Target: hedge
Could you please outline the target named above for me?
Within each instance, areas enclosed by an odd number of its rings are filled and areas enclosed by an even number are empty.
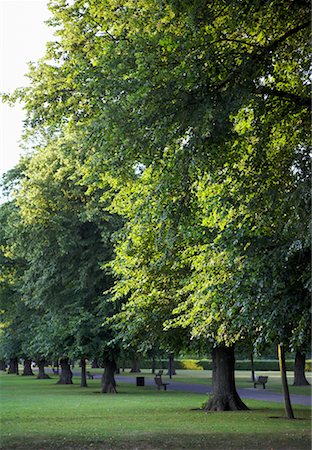
[[[174,360],[174,365],[177,370],[181,369],[186,370],[212,370],[212,360],[205,359],[201,360],[189,359],[180,359]],[[254,360],[254,368],[255,372],[260,371],[279,371],[279,365],[277,360]],[[236,370],[251,370],[251,365],[250,360],[236,360],[235,367]],[[169,361],[166,358],[161,360],[156,360],[156,369],[167,369]],[[140,360],[140,369],[151,369],[152,365],[152,360]],[[294,360],[286,360],[286,366],[287,370],[292,371],[294,370]],[[312,370],[312,360],[307,360],[305,370],[311,372]],[[131,367],[128,361],[125,366],[127,367]]]

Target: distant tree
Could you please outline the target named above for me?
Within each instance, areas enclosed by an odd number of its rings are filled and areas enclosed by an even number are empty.
[[[305,374],[306,354],[297,350],[296,353],[295,357],[294,374],[294,380],[293,385],[296,386],[301,386],[308,385],[310,384],[307,379]]]

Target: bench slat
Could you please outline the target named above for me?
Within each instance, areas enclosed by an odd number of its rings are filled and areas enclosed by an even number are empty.
[[[257,384],[262,384],[264,390],[265,388],[265,384],[266,384],[268,380],[268,376],[258,376],[256,380],[254,382],[254,387],[255,389]]]

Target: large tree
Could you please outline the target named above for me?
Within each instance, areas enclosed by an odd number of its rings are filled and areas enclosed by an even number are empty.
[[[278,340],[299,340],[306,320],[307,229],[306,212],[309,93],[309,53],[308,44],[310,4],[305,1],[225,1],[210,2],[195,0],[190,2],[146,0],[129,1],[124,6],[113,1],[78,0],[69,5],[65,0],[51,1],[52,21],[60,38],[50,45],[45,58],[30,69],[31,86],[15,94],[24,100],[28,113],[27,130],[36,140],[57,137],[65,130],[76,130],[82,137],[79,153],[84,155],[83,182],[90,193],[102,190],[101,201],[107,202],[107,185],[116,192],[115,210],[129,221],[117,246],[116,272],[121,278],[116,291],[130,295],[130,303],[164,306],[168,317],[165,327],[188,327],[193,337],[208,336],[215,344],[215,361],[227,360],[227,375],[208,408],[230,409],[243,407],[235,392],[233,344],[248,334],[248,328],[254,323],[260,339],[274,339],[265,323],[277,330]],[[294,315],[291,307],[294,296],[299,299]],[[300,202],[295,203],[301,192],[306,193]],[[297,284],[293,273],[300,273]],[[220,353],[229,355],[219,359]],[[125,201],[125,207],[116,204]]]
[[[80,147],[74,139],[60,138],[52,143],[46,142],[33,153],[25,167],[17,189],[13,194],[17,211],[16,231],[10,243],[16,254],[23,258],[26,263],[16,296],[19,305],[25,305],[33,310],[32,322],[25,324],[26,316],[21,314],[21,321],[26,326],[33,324],[32,331],[35,335],[25,339],[24,348],[29,347],[36,358],[43,359],[61,358],[62,373],[60,379],[60,383],[71,383],[71,376],[68,359],[73,357],[80,358],[84,367],[86,357],[91,357],[96,353],[104,351],[110,355],[116,350],[109,347],[110,337],[106,327],[102,326],[104,309],[107,316],[115,307],[105,307],[109,294],[105,293],[112,285],[113,279],[109,270],[103,266],[113,257],[111,235],[117,225],[116,219],[103,211],[93,202],[89,200],[85,187],[79,185],[80,177],[79,164],[82,153],[77,159],[73,149]]]

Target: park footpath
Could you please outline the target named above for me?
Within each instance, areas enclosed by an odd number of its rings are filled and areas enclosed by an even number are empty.
[[[250,388],[239,388],[237,391],[241,398],[257,400],[280,403],[284,402],[283,395],[266,389],[250,387]],[[167,388],[168,391],[180,391],[205,395],[212,393],[212,387],[207,385],[197,384],[191,384],[183,382],[177,382],[171,379]],[[311,397],[297,394],[291,394],[291,400],[293,404],[311,406]],[[115,378],[117,384],[122,383],[131,383],[136,384],[136,376],[120,376],[116,375]],[[145,385],[156,387],[154,380],[150,378],[144,378]],[[93,378],[101,378],[101,375],[97,374]]]

